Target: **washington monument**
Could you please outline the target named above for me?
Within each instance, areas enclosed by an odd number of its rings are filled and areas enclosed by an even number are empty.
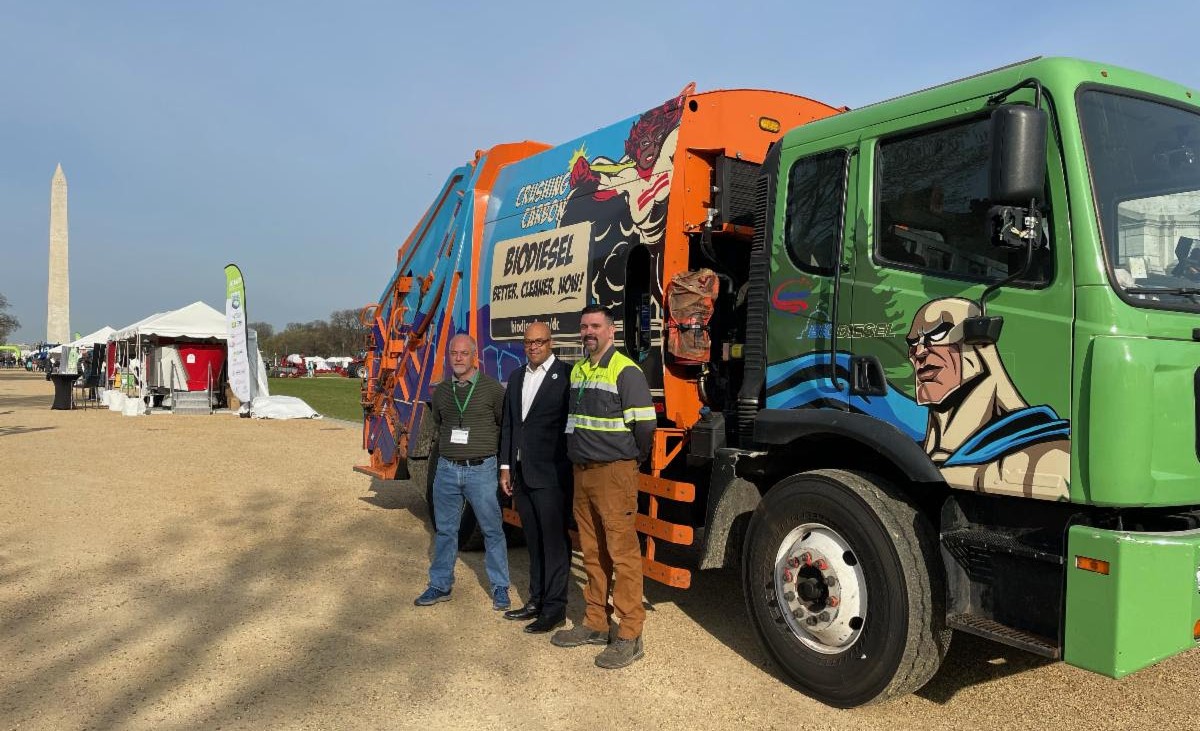
[[[59,163],[52,178],[50,216],[49,261],[48,301],[46,341],[52,343],[66,343],[70,341],[69,307],[68,234],[68,207],[67,200],[68,190],[66,178]]]

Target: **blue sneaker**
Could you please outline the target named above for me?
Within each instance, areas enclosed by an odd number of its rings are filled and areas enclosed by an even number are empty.
[[[451,591],[443,591],[430,586],[413,602],[417,606],[429,606],[441,602],[449,601],[451,597]]]
[[[511,604],[509,596],[509,591],[507,587],[495,587],[492,592],[493,602],[493,609],[498,611],[502,610],[506,610],[510,608]]]

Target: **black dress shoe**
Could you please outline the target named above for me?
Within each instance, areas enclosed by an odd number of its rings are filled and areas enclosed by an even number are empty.
[[[525,605],[519,608],[507,611],[503,615],[505,619],[512,620],[525,620],[537,617],[540,613],[541,607],[540,603],[532,602],[527,602]]]
[[[555,616],[541,616],[533,622],[524,627],[524,632],[535,634],[546,633],[565,625],[565,615],[557,615]]]

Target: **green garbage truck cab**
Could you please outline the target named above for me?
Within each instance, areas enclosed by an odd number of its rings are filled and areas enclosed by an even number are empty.
[[[749,615],[768,653],[804,691],[832,705],[857,706],[918,688],[936,671],[953,630],[973,633],[1117,678],[1196,645],[1200,634],[1200,438],[1197,429],[1200,382],[1200,103],[1195,90],[1133,71],[1071,59],[1036,59],[802,125],[773,145],[756,184],[757,216],[745,294],[744,344],[735,397],[725,409],[730,445],[712,450],[705,555],[713,566],[738,547]]]

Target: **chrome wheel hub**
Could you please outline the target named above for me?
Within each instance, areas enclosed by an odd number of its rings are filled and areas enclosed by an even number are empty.
[[[867,590],[861,566],[849,543],[833,529],[818,523],[807,523],[794,528],[782,541],[775,559],[774,582],[779,609],[787,625],[799,640],[815,651],[825,654],[837,654],[857,641],[866,623]]]

